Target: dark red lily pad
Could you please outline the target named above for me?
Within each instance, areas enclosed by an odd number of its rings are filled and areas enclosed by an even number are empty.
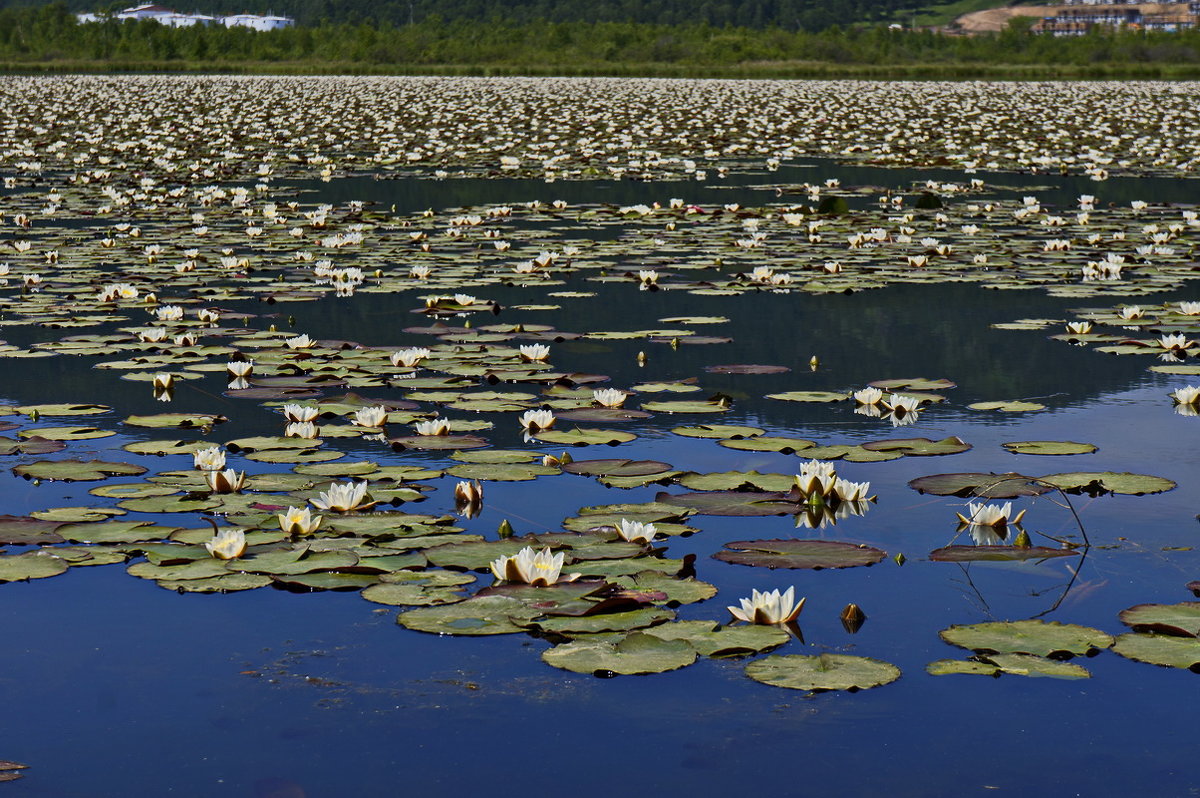
[[[790,368],[784,366],[755,364],[725,364],[723,365],[712,365],[704,367],[704,371],[709,373],[728,374],[774,374],[790,372]]]
[[[649,418],[652,414],[639,410],[620,408],[580,408],[564,411],[556,411],[555,416],[561,420],[588,422],[617,422]]]
[[[770,568],[805,569],[835,569],[859,566],[870,566],[883,560],[886,555],[884,551],[866,545],[826,540],[774,539],[769,540],[734,541],[724,544],[727,549],[714,554],[713,558],[729,563]]]
[[[303,399],[317,397],[322,395],[322,391],[308,388],[283,388],[257,387],[256,388],[232,389],[223,392],[225,396],[233,398],[258,399],[262,400],[275,399]]]
[[[1050,486],[1038,482],[1036,478],[1010,472],[1002,474],[970,472],[931,475],[915,478],[907,484],[918,492],[941,496],[978,497],[997,499],[1014,498],[1041,495],[1054,489]]]
[[[562,470],[573,474],[593,476],[644,476],[662,473],[671,469],[671,465],[660,461],[612,458],[611,459],[578,460],[561,465]]]
[[[19,545],[35,545],[64,543],[64,539],[54,531],[62,526],[61,522],[45,521],[25,516],[0,515],[0,544]]]

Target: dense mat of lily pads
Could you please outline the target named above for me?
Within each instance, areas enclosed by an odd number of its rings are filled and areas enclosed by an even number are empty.
[[[533,634],[555,643],[541,655],[548,665],[581,673],[643,674],[683,668],[703,657],[752,657],[788,644],[805,601],[791,589],[724,597],[707,620],[677,620],[676,609],[718,596],[686,558],[670,556],[673,537],[701,533],[703,516],[790,516],[800,530],[824,530],[874,511],[870,485],[839,476],[839,464],[954,456],[973,447],[958,436],[934,441],[899,429],[939,410],[957,385],[944,376],[885,378],[832,391],[788,390],[766,398],[852,412],[878,422],[879,439],[859,443],[770,435],[765,428],[720,422],[737,400],[704,387],[705,374],[787,374],[790,366],[725,362],[721,316],[664,316],[617,330],[561,329],[539,322],[539,313],[567,302],[646,291],[721,297],[757,293],[841,294],[904,283],[973,282],[994,290],[1035,289],[1096,304],[1067,319],[1017,319],[1007,329],[1048,331],[1066,343],[1116,354],[1153,356],[1155,370],[1199,375],[1200,302],[1133,304],[1130,299],[1182,286],[1195,277],[1196,209],[1138,204],[1102,207],[1085,195],[1071,208],[992,198],[985,178],[923,183],[902,194],[837,182],[777,186],[778,203],[762,207],[691,205],[665,191],[659,203],[626,207],[546,201],[399,214],[363,202],[313,205],[277,177],[384,170],[530,171],[580,177],[597,172],[671,178],[796,155],[784,139],[849,156],[840,138],[853,134],[821,117],[822,138],[797,134],[798,119],[736,116],[740,145],[691,111],[753,101],[768,89],[754,84],[695,87],[644,140],[632,138],[619,114],[641,114],[623,82],[600,82],[615,95],[562,118],[571,146],[551,126],[532,137],[518,114],[472,131],[495,84],[475,81],[249,82],[292,103],[321,99],[328,116],[303,115],[291,129],[266,131],[250,112],[244,81],[153,80],[134,80],[150,96],[188,115],[194,103],[235,105],[204,123],[244,125],[207,138],[129,126],[113,95],[121,80],[71,78],[32,94],[20,79],[3,84],[17,112],[2,141],[7,194],[0,199],[0,311],[25,343],[0,345],[4,359],[58,358],[136,383],[165,404],[161,413],[128,414],[106,404],[0,405],[0,455],[14,457],[13,473],[34,482],[94,483],[77,505],[0,517],[0,582],[47,578],[92,565],[115,565],[175,592],[227,593],[276,586],[294,590],[358,590],[367,601],[403,608],[396,621],[408,630],[449,635]],[[947,500],[947,520],[965,534],[927,555],[936,562],[1077,558],[1082,540],[1030,538],[1010,500],[1037,495],[1157,494],[1176,486],[1160,476],[1050,467],[1037,473],[977,473],[934,467],[910,486]],[[928,672],[1085,677],[1088,671],[1062,658],[1107,649],[1144,662],[1190,668],[1200,663],[1194,604],[1130,607],[1119,619],[1134,630],[1121,636],[1038,620],[944,630],[945,642],[973,651],[972,659],[932,662]],[[1196,163],[1131,146],[1129,135],[1098,137],[1086,156],[1026,156],[1014,122],[1003,146],[982,131],[953,144],[909,135],[904,154],[893,154],[884,125],[861,157],[1004,167],[1189,172]],[[477,515],[493,482],[595,479],[613,493],[610,503],[584,507],[557,528],[472,534],[457,522]],[[279,323],[288,304],[391,294],[421,346],[318,339]],[[558,343],[627,340],[651,347],[703,346],[714,352],[704,375],[623,385],[576,368]],[[900,556],[855,541],[808,536],[713,541],[714,559],[752,568],[821,570],[872,566]],[[620,424],[653,417],[666,433],[734,450],[798,455],[788,473],[697,471],[681,463],[618,456],[638,436]],[[895,681],[899,669],[869,656],[780,654],[751,660],[745,673],[763,683],[802,690],[861,689]],[[872,118],[870,102],[917,102],[931,91],[1015,112],[1053,87],[975,95],[971,87],[924,86],[868,95],[841,120]],[[333,90],[362,84],[386,90],[370,99],[381,108],[403,101],[416,115],[406,126],[363,125],[360,108]],[[115,436],[122,427],[153,432],[122,447],[132,455],[161,457],[162,467],[88,457],[87,442]],[[556,109],[597,83],[517,82],[534,107]],[[278,415],[277,435],[223,436],[227,415],[261,406]],[[171,412],[170,401],[185,382],[225,394],[221,412]],[[1057,458],[1096,451],[1087,441],[1034,440],[1005,442],[1007,451]],[[1186,85],[1156,106],[1157,124],[1189,124],[1195,113]],[[966,406],[979,413],[1038,412],[1043,404],[1004,396]],[[436,480],[453,481],[454,505],[419,513]],[[68,103],[64,122],[27,129],[45,103]],[[1181,414],[1197,414],[1200,386],[1163,398]],[[1136,90],[1086,95],[1120,116]],[[498,426],[522,430],[524,448],[496,448],[490,440]],[[770,89],[807,102],[828,88],[799,84]],[[659,485],[654,501],[623,503],[620,489]],[[445,465],[404,463],[405,452],[435,453]],[[489,293],[502,288],[526,298],[504,309]],[[841,615],[851,631],[865,619],[853,603]],[[702,128],[726,144],[689,139]],[[864,196],[871,207],[850,212],[848,200]]]

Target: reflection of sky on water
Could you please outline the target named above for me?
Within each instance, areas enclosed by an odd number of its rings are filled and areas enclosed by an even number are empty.
[[[1200,575],[1194,551],[1163,551],[1195,543],[1200,420],[1172,413],[1168,391],[1200,380],[1147,373],[1150,358],[1104,356],[1045,338],[1051,331],[1000,331],[987,325],[1020,317],[1066,318],[1079,303],[1032,291],[991,293],[970,285],[901,286],[849,296],[704,297],[579,282],[599,298],[562,301],[562,311],[501,315],[580,331],[648,328],[669,315],[727,315],[733,321],[699,330],[734,337],[731,345],[669,347],[636,340],[551,345],[555,366],[613,375],[613,386],[697,376],[705,389],[734,395],[734,411],[722,416],[659,417],[620,425],[641,437],[616,449],[574,449],[577,459],[615,456],[659,459],[690,470],[794,473],[800,456],[738,451],[665,432],[677,423],[747,423],[824,443],[958,435],[975,447],[960,455],[837,465],[842,477],[870,481],[880,500],[868,513],[815,531],[796,530],[791,518],[693,518],[701,534],[667,541],[670,556],[696,553],[698,575],[720,586],[718,598],[680,609],[680,618],[725,620],[724,606],[752,590],[794,585],[809,601],[800,619],[807,645],[791,644],[781,653],[847,652],[890,660],[905,672],[899,683],[874,691],[811,698],[750,683],[738,662],[706,661],[673,675],[599,680],[550,669],[536,658],[546,643],[526,637],[443,639],[394,628],[394,610],[367,603],[353,593],[293,594],[270,590],[224,596],[176,595],[110,567],[78,569],[55,579],[0,587],[9,655],[0,678],[10,730],[0,756],[34,764],[29,778],[4,787],[14,795],[126,795],[135,772],[139,794],[325,796],[404,790],[443,796],[487,786],[501,795],[558,789],[585,796],[648,790],[663,795],[743,793],[857,795],[882,790],[901,796],[967,794],[990,787],[1028,794],[1182,794],[1191,786],[1187,700],[1194,675],[1133,663],[1108,652],[1082,663],[1095,673],[1089,682],[926,676],[925,663],[966,654],[939,641],[937,631],[953,623],[1045,616],[1122,632],[1116,614],[1133,603],[1185,601],[1184,583]],[[1147,472],[1175,479],[1182,487],[1159,497],[1071,497],[1094,545],[1065,596],[1078,557],[1016,564],[927,562],[928,551],[952,542],[964,500],[918,495],[906,481],[930,473],[978,470],[1042,474],[1078,470]],[[520,533],[553,527],[584,505],[651,500],[663,486],[611,491],[591,479],[565,475],[526,483],[488,484],[483,513],[462,525],[488,535],[507,517]],[[99,401],[117,406],[115,416],[80,421],[109,426],[125,414],[162,412],[146,384],[120,381],[118,372],[90,369],[93,358],[24,360],[4,390],[16,402]],[[809,535],[867,542],[908,560],[840,571],[768,571],[711,561],[724,540]],[[960,384],[909,428],[855,415],[849,405],[788,404],[761,398],[783,390],[842,390],[900,376],[946,377]],[[404,332],[412,297],[363,296],[287,306],[299,331],[379,345],[427,342]],[[217,411],[232,418],[210,436],[217,442],[283,428],[280,415],[253,402],[223,398],[220,375],[178,385],[172,410]],[[90,483],[36,485],[5,474],[3,513],[88,503]],[[1050,495],[1013,501],[1034,541],[1079,535],[1072,514]],[[189,467],[185,458],[132,458],[114,449],[127,441],[174,437],[175,433],[122,428],[119,437],[71,444],[64,456],[132,459],[156,470]],[[1004,441],[1066,439],[1095,443],[1097,454],[1066,457],[1012,455],[999,446]],[[444,192],[492,192],[491,202],[513,187],[381,182],[376,186],[426,195],[420,206],[448,204]],[[348,457],[436,465],[448,462],[433,454],[393,454],[368,443],[332,440]],[[1049,409],[1024,415],[966,411],[972,401],[1019,398],[1041,400]],[[734,376],[703,373],[704,365],[746,362],[791,365],[789,374]],[[425,502],[404,507],[415,512],[450,512],[454,479],[445,477]],[[499,447],[522,447],[515,415],[507,414],[487,436]],[[855,637],[843,630],[837,614],[850,601],[862,606],[869,619]],[[689,186],[620,184],[641,198],[686,195]],[[561,183],[537,191],[545,199],[594,187]],[[1122,766],[1095,768],[1095,755],[1123,751]],[[509,305],[529,294],[498,287],[487,291]],[[4,336],[15,343],[44,332],[11,327]],[[988,756],[957,757],[966,745],[977,753],[982,732]],[[279,468],[230,459],[255,473]],[[270,792],[291,781],[305,792]],[[805,366],[813,353],[823,364],[815,374]],[[1150,300],[1199,298],[1186,291]]]

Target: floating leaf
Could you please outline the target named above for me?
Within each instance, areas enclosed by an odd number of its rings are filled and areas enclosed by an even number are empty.
[[[772,493],[752,491],[705,491],[680,494],[659,493],[656,497],[657,502],[688,508],[701,515],[750,517],[794,514],[803,509],[785,493]]]
[[[791,391],[782,393],[768,394],[765,398],[791,402],[818,403],[835,403],[849,399],[849,394],[843,393],[820,391]]]
[[[726,549],[713,555],[715,559],[736,564],[772,568],[804,569],[843,568],[861,566],[869,566],[881,561],[887,553],[867,545],[824,540],[775,539],[767,540],[733,541],[724,544]]]
[[[685,621],[665,624],[648,629],[645,633],[668,640],[684,640],[703,656],[716,657],[746,656],[765,652],[787,643],[791,636],[783,629],[777,626],[756,624],[718,627],[715,623],[704,621]]]
[[[727,448],[744,451],[768,451],[789,454],[809,449],[817,445],[814,441],[797,438],[765,435],[755,437],[718,440],[718,444]]]
[[[446,470],[447,474],[463,479],[472,480],[505,481],[509,482],[533,480],[540,476],[553,475],[561,473],[558,468],[543,465],[539,463],[499,463],[495,464],[463,464],[454,466]]]
[[[124,423],[129,426],[148,428],[180,428],[189,429],[193,428],[208,429],[217,424],[227,421],[226,417],[217,414],[195,413],[163,413],[151,415],[132,415],[126,418]]]
[[[550,430],[538,432],[536,438],[541,441],[561,445],[581,446],[592,445],[615,445],[633,440],[638,436],[632,433],[588,428],[578,428],[570,430]]]
[[[757,374],[776,374],[790,372],[790,367],[775,365],[747,364],[727,364],[725,365],[714,365],[706,366],[703,370],[709,373],[726,374],[740,374],[744,375]]]
[[[1021,441],[1001,443],[1003,447],[1009,451],[1017,454],[1040,455],[1064,455],[1087,454],[1097,451],[1097,447],[1092,444],[1067,441]]]
[[[765,430],[761,428],[751,426],[714,424],[714,425],[681,426],[671,429],[672,433],[686,437],[717,439],[726,439],[730,440],[753,437],[764,434]]]
[[[1005,674],[1066,679],[1090,678],[1090,673],[1084,668],[1074,663],[1066,662],[1025,654],[993,654],[982,655],[975,660],[942,660],[926,665],[926,671],[933,675],[962,674],[998,675]]]
[[[562,470],[572,474],[596,476],[644,476],[663,473],[671,469],[670,464],[658,461],[648,460],[632,460],[617,458],[610,459],[578,460],[562,465]]]
[[[1024,412],[1042,410],[1047,407],[1043,404],[1018,400],[1008,400],[1004,401],[994,401],[978,402],[967,405],[968,409],[983,411],[988,411],[995,410],[1005,412]]]
[[[543,631],[568,635],[626,631],[651,626],[671,620],[676,616],[673,611],[663,608],[646,608],[622,612],[616,612],[578,617],[562,616],[549,617],[530,622]]]
[[[135,476],[148,472],[145,467],[123,463],[99,461],[83,461],[71,459],[52,461],[44,460],[17,466],[12,469],[15,474],[31,479],[66,481],[98,481],[114,476]]]
[[[890,683],[898,679],[902,673],[894,665],[878,660],[862,657],[824,653],[816,656],[804,655],[773,655],[750,663],[746,668],[746,674],[753,680],[773,686],[810,691],[867,689]]]
[[[633,632],[617,641],[605,640],[580,640],[553,647],[541,653],[543,661],[552,666],[578,673],[610,674],[640,674],[659,673],[684,667],[693,663],[697,657],[697,651],[685,641],[667,640],[645,633]]]
[[[894,439],[870,442],[861,444],[861,449],[877,452],[897,452],[907,456],[932,456],[956,454],[970,450],[973,447],[956,436],[952,436],[935,442],[926,438]]]
[[[541,613],[520,600],[498,595],[474,598],[453,604],[417,608],[400,613],[397,618],[397,623],[409,629],[436,634],[463,635],[475,636],[519,633],[525,631],[518,623],[527,623]]]
[[[1055,548],[1036,546],[1023,547],[1019,546],[990,545],[984,546],[962,545],[952,545],[934,550],[930,554],[930,560],[937,562],[1009,561],[1041,560],[1058,557],[1078,555],[1079,551],[1069,548]]]
[[[45,578],[56,576],[68,570],[69,566],[65,561],[41,551],[35,551],[17,555],[0,555],[0,582],[9,582]]]
[[[727,401],[681,401],[657,401],[643,402],[641,406],[644,410],[673,414],[689,414],[722,413],[727,412],[732,408]]]
[[[1041,495],[1053,489],[1049,486],[1042,484],[1036,478],[1013,473],[998,474],[994,473],[968,473],[932,474],[911,480],[908,485],[919,492],[942,496],[956,496],[961,498],[978,497],[997,499]]]
[[[25,516],[0,515],[0,544],[25,545],[36,545],[61,543],[65,540],[55,532],[63,523],[50,520],[42,520]]]
[[[867,384],[886,391],[895,392],[927,391],[939,391],[957,387],[956,383],[943,378],[936,379],[922,378],[897,378],[873,381]]]
[[[1156,604],[1143,604],[1134,606],[1122,611],[1119,616],[1122,622],[1139,632],[1152,632],[1183,636],[1200,637],[1200,602],[1184,602],[1170,605]]]
[[[1079,493],[1091,495],[1110,493],[1133,495],[1143,495],[1161,493],[1171,490],[1177,486],[1174,481],[1161,477],[1123,472],[1073,472],[1047,475],[1039,479],[1044,482],[1070,493]]]
[[[1083,655],[1093,651],[1108,648],[1113,644],[1113,637],[1099,630],[1079,625],[1034,619],[1010,622],[989,622],[971,625],[955,625],[938,633],[945,642],[975,651],[991,654],[1029,654],[1037,656],[1054,656]]]
[[[1112,651],[1126,658],[1161,666],[1187,669],[1200,673],[1200,640],[1194,637],[1181,637],[1170,635],[1128,633],[1117,636]]]
[[[28,439],[35,437],[52,441],[67,441],[101,439],[117,435],[112,431],[89,426],[56,426],[23,430],[18,433],[19,437]]]

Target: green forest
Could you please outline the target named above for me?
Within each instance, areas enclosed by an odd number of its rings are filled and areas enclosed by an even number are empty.
[[[336,0],[202,0],[178,7],[181,12],[199,11],[206,14],[272,13],[290,16],[306,27],[333,24],[407,25],[413,23],[468,21],[521,26],[537,22],[570,23],[616,22],[674,26],[702,24],[717,27],[819,31],[846,22],[890,21],[927,4],[929,0],[803,0],[567,0]],[[117,10],[136,3],[114,3],[110,0],[71,0],[67,7],[73,11]],[[0,8],[35,5],[31,0],[0,0]]]
[[[64,4],[0,9],[0,69],[7,71],[196,71],[277,73],[606,74],[618,75],[753,76],[1075,77],[1161,76],[1188,77],[1200,75],[1200,31],[1161,33],[1098,31],[1086,36],[1065,39],[1033,35],[1021,24],[997,34],[973,37],[951,36],[928,31],[889,30],[885,25],[832,27],[817,32],[704,24],[669,25],[629,22],[493,22],[429,19],[410,25],[330,23],[265,32],[215,26],[172,28],[148,20],[79,24]]]

